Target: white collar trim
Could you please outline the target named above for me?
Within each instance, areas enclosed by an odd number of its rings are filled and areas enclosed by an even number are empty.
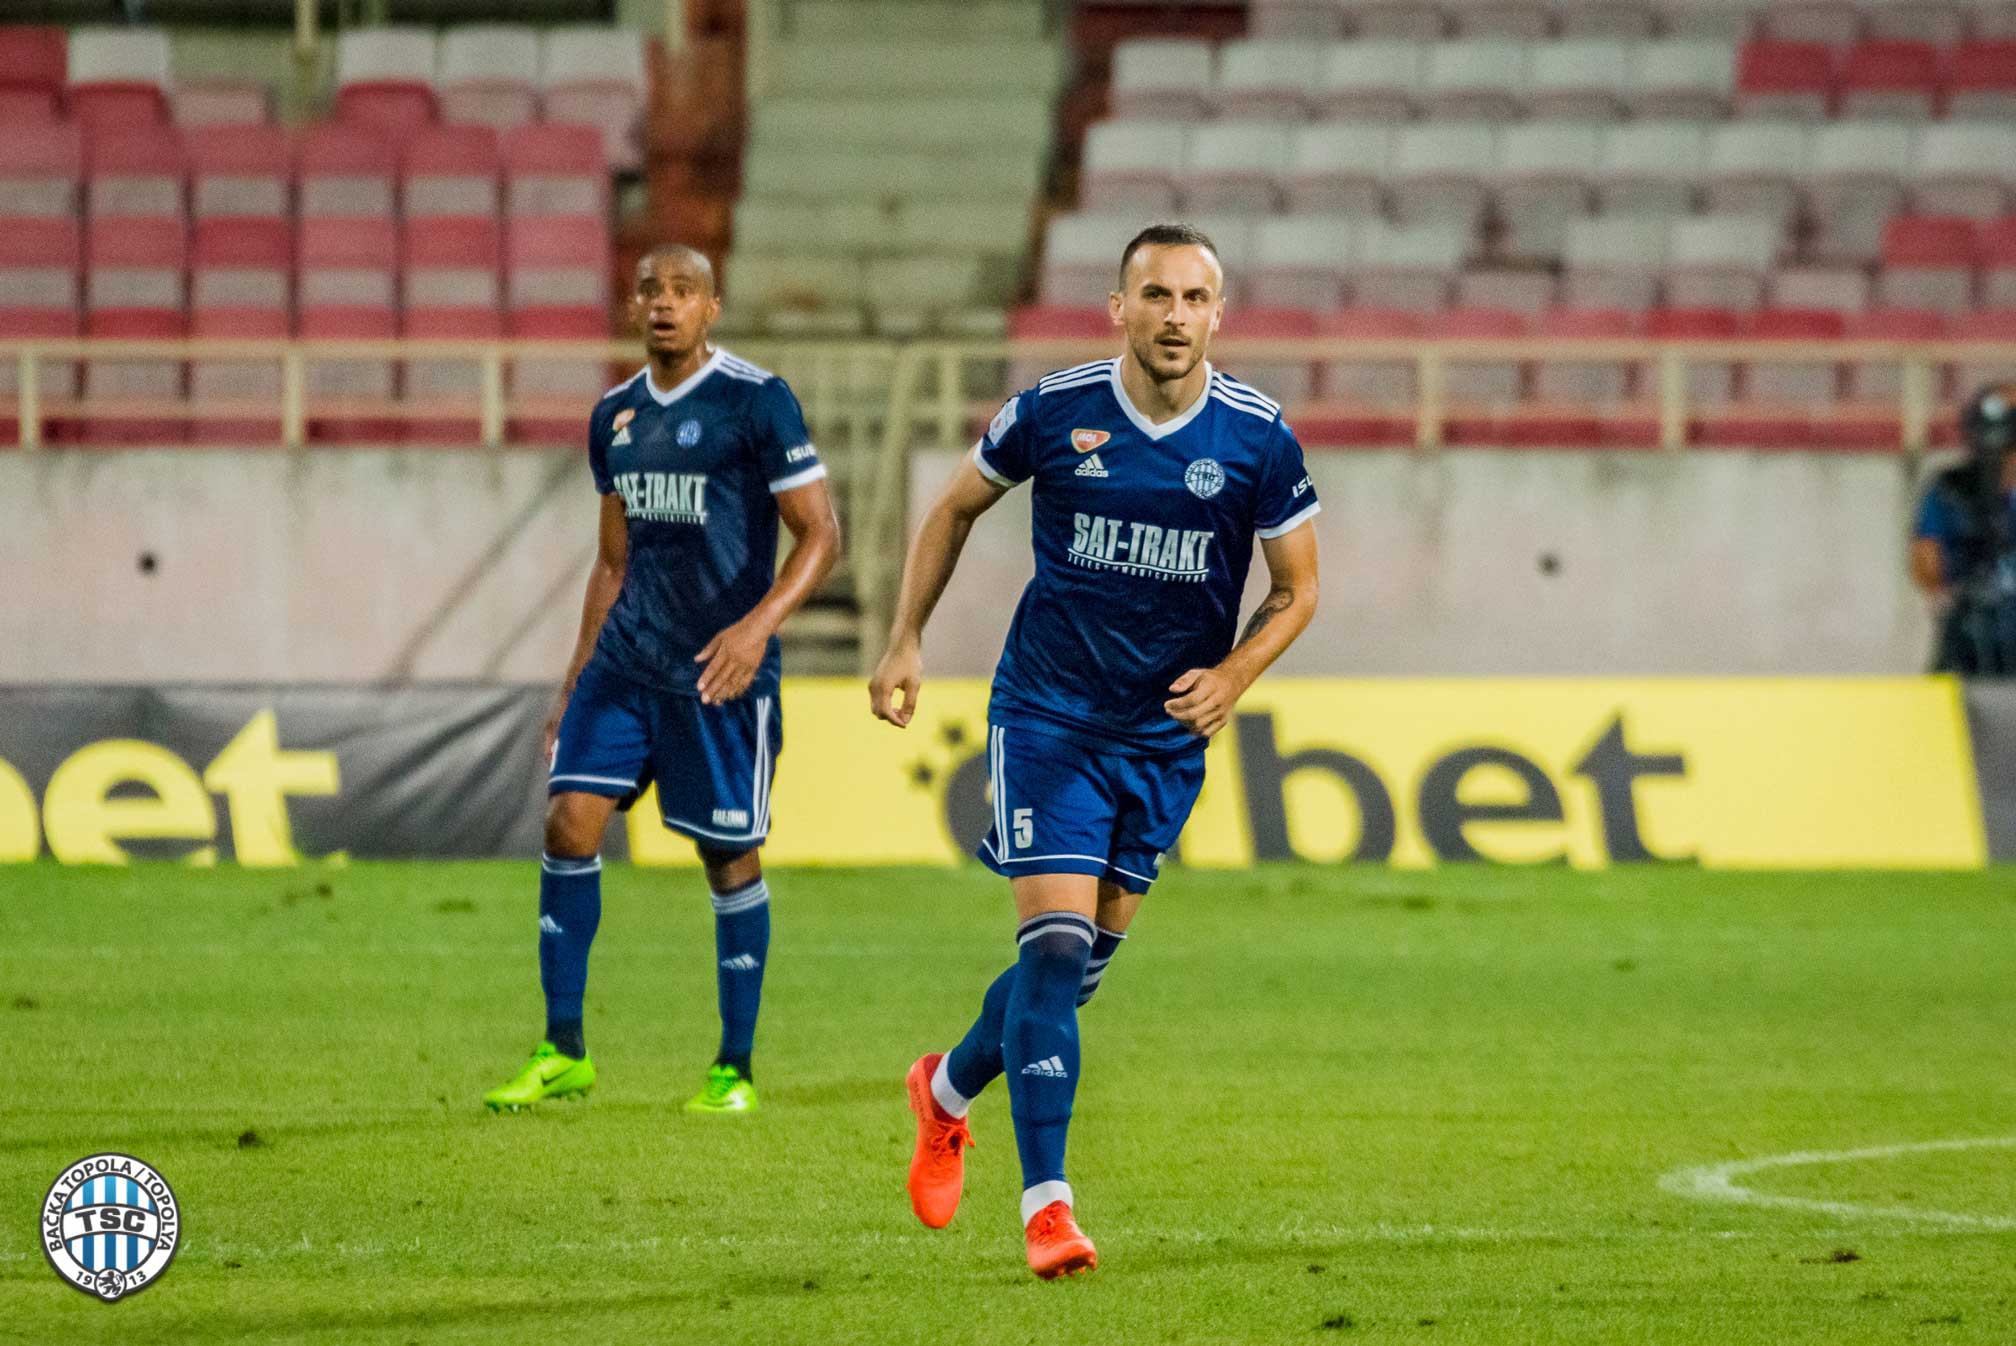
[[[698,370],[669,391],[661,391],[652,383],[649,364],[641,371],[642,380],[648,394],[660,406],[668,406],[687,395],[722,364],[727,354],[724,348],[716,347],[711,356]]]
[[[1113,361],[1110,377],[1110,385],[1114,396],[1123,412],[1138,430],[1152,440],[1161,440],[1183,429],[1205,409],[1211,388],[1212,368],[1208,360],[1204,362],[1206,377],[1202,388],[1190,406],[1172,419],[1158,424],[1142,413],[1132,401],[1121,380],[1120,369],[1121,359]]]

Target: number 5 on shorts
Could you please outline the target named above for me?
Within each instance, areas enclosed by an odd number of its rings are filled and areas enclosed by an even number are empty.
[[[1021,808],[1013,811],[1012,820],[1014,845],[1024,849],[1033,843],[1033,808]]]

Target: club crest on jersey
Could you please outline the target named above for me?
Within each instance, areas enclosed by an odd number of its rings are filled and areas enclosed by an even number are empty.
[[[676,432],[676,441],[679,447],[692,448],[699,443],[701,436],[701,427],[699,421],[690,419],[681,423]]]
[[[1225,483],[1225,475],[1222,467],[1216,460],[1205,458],[1192,462],[1185,471],[1184,481],[1191,493],[1201,499],[1210,499],[1221,491]]]
[[[1107,443],[1111,437],[1109,432],[1083,428],[1071,431],[1070,440],[1076,452],[1083,454],[1093,452]]]

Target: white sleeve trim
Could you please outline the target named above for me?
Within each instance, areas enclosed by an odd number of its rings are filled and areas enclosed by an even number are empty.
[[[1299,527],[1319,512],[1321,508],[1320,502],[1314,501],[1311,504],[1285,521],[1272,527],[1256,529],[1257,535],[1263,539],[1270,540],[1283,536]]]
[[[786,492],[827,477],[828,473],[827,467],[822,463],[816,463],[810,467],[784,477],[772,480],[768,484],[769,491],[774,494]]]
[[[984,439],[975,443],[971,457],[979,471],[991,482],[1005,489],[1013,489],[1018,483],[1000,473],[986,460],[982,451],[985,443]]]

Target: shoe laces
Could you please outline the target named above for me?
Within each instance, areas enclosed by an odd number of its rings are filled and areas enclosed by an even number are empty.
[[[933,1131],[928,1143],[933,1155],[938,1158],[957,1159],[963,1148],[971,1147],[974,1143],[967,1120],[963,1117],[940,1123]]]
[[[1053,1202],[1038,1213],[1031,1236],[1037,1241],[1048,1242],[1064,1236],[1065,1232],[1064,1226],[1072,1223],[1073,1219],[1070,1207],[1061,1202]]]
[[[710,1068],[703,1096],[710,1103],[718,1103],[723,1101],[741,1081],[739,1073],[728,1067],[717,1066]]]

